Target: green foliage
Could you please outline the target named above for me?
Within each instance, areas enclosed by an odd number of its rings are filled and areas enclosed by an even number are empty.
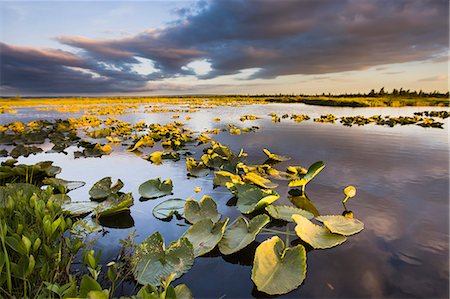
[[[46,291],[35,287],[42,285],[44,281],[51,284],[69,281],[68,269],[74,256],[83,245],[83,240],[72,237],[68,233],[73,225],[72,220],[65,215],[59,203],[53,201],[51,187],[45,190],[35,189],[30,185],[28,189],[34,192],[22,191],[20,187],[11,184],[0,189],[9,189],[0,200],[0,234],[2,247],[0,260],[4,260],[5,270],[0,273],[0,286],[12,296],[23,297],[32,297]]]

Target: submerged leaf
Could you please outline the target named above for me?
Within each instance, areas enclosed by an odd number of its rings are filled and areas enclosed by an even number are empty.
[[[139,186],[139,193],[143,198],[150,199],[156,198],[164,196],[171,194],[173,187],[172,181],[170,179],[164,180],[162,183],[160,178],[156,178],[158,179],[152,179],[147,181],[143,183]]]
[[[154,207],[152,213],[155,218],[162,220],[168,220],[172,219],[173,215],[182,216],[183,216],[184,206],[186,202],[185,200],[181,199],[173,198],[175,199],[169,199],[162,202]]]
[[[174,279],[179,277],[190,269],[194,262],[194,253],[192,244],[185,238],[181,238],[175,242],[172,242],[167,249],[165,249],[164,240],[160,233],[156,232],[143,241],[138,247],[133,258],[133,274],[138,283],[145,285],[149,284],[153,286],[159,286],[162,279],[166,278],[174,272]]]
[[[333,247],[338,245],[346,241],[346,237],[342,235],[336,234],[331,233],[327,228],[313,223],[306,218],[300,215],[293,215],[292,218],[296,224],[295,231],[298,236],[305,242],[309,244],[316,249],[324,249]]]
[[[256,236],[265,225],[270,222],[270,218],[266,215],[262,214],[256,216],[249,221],[245,218],[241,216],[234,221],[226,230],[222,239],[219,243],[219,249],[222,254],[228,255],[239,251],[247,246],[255,240]]]
[[[306,250],[301,244],[291,248],[286,248],[283,242],[277,235],[260,244],[256,250],[251,277],[258,290],[270,295],[283,294],[287,293],[295,289],[302,284],[306,276]]]
[[[209,219],[205,219],[201,220],[194,224],[181,236],[187,238],[192,244],[194,249],[194,253],[195,257],[203,255],[209,252],[215,248],[215,247],[221,240],[225,230],[225,228],[230,218],[226,218],[225,221],[221,222],[214,223]]]
[[[266,210],[270,215],[271,216],[276,219],[280,219],[289,222],[293,222],[292,217],[292,215],[296,214],[301,215],[307,218],[307,219],[311,219],[315,217],[314,216],[311,212],[305,210],[290,206],[278,206],[270,205],[265,208]]]
[[[189,198],[185,203],[184,208],[184,214],[187,221],[193,224],[201,220],[206,219],[210,219],[215,224],[222,216],[218,213],[217,206],[213,199],[209,196],[203,196],[199,203],[194,200]]]
[[[347,236],[355,234],[363,230],[365,225],[360,220],[343,216],[337,215],[326,215],[324,216],[319,216],[315,218],[322,223],[333,233],[339,234]]]

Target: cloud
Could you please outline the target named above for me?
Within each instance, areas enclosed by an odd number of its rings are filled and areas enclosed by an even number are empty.
[[[423,78],[418,81],[432,81],[430,82],[437,81],[444,81],[448,79],[448,76],[444,74],[440,74],[442,75],[438,75],[430,77]]]
[[[145,90],[151,81],[193,75],[200,79],[208,79],[241,73],[244,69],[258,69],[246,79],[268,79],[292,74],[316,75],[368,69],[377,66],[380,71],[386,64],[438,60],[447,55],[449,39],[448,34],[449,22],[448,13],[449,5],[447,0],[358,0],[324,1],[311,0],[295,1],[281,1],[213,0],[208,2],[200,2],[185,9],[178,10],[176,19],[162,28],[144,31],[137,35],[111,39],[96,39],[80,36],[61,36],[56,38],[60,43],[73,48],[73,53],[58,51],[2,45],[2,75],[1,84],[3,88],[15,88],[22,91],[75,92],[95,92],[138,91]],[[141,58],[151,60],[156,71],[146,77],[133,71],[140,62]],[[210,66],[209,72],[198,74],[187,65],[196,61],[206,61]],[[41,74],[38,85],[35,77],[37,73]],[[88,70],[84,72],[69,67],[75,67]],[[35,63],[31,65],[27,63],[30,59]]]

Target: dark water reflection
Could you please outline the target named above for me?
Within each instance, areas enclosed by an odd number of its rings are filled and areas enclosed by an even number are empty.
[[[431,110],[427,108],[334,108],[299,105],[254,105],[241,107],[218,107],[191,114],[192,119],[185,122],[183,113],[177,113],[188,128],[198,131],[218,127],[231,123],[241,126],[259,125],[261,129],[254,133],[239,135],[220,134],[212,137],[237,151],[242,147],[249,154],[248,163],[260,163],[266,159],[260,148],[268,147],[271,151],[292,157],[291,161],[279,165],[280,170],[288,164],[308,165],[318,160],[326,161],[327,167],[307,188],[308,196],[322,214],[338,214],[342,212],[342,189],[350,183],[358,188],[357,197],[349,200],[348,206],[365,224],[365,230],[336,248],[310,251],[307,256],[307,278],[301,288],[280,297],[304,298],[373,297],[408,298],[412,297],[439,298],[449,297],[449,122],[444,123],[445,130],[409,126],[390,128],[371,125],[360,127],[345,127],[339,124],[296,123],[286,119],[279,123],[272,123],[267,113],[306,113],[313,117],[328,113],[338,115],[411,115],[416,111]],[[234,220],[239,214],[235,208],[225,205],[232,198],[225,188],[212,188],[212,175],[199,179],[187,178],[184,162],[169,161],[160,166],[155,166],[135,155],[122,151],[101,158],[73,159],[72,148],[68,155],[58,154],[42,154],[19,159],[20,162],[31,163],[44,160],[52,160],[64,169],[59,177],[71,180],[84,180],[87,185],[70,193],[75,200],[87,200],[89,187],[104,175],[122,179],[125,184],[123,192],[134,192],[135,202],[130,214],[122,219],[115,218],[101,220],[109,233],[98,239],[97,247],[102,248],[105,260],[115,257],[119,249],[117,240],[126,238],[131,231],[136,230],[139,242],[155,231],[160,231],[168,243],[182,235],[187,228],[183,220],[159,221],[152,216],[153,207],[169,197],[140,202],[137,190],[140,183],[151,178],[171,178],[174,183],[173,198],[200,198],[206,194],[211,195],[219,205],[219,213]],[[256,291],[250,278],[252,260],[257,244],[270,236],[258,236],[257,241],[241,252],[225,257],[214,251],[206,257],[197,258],[194,267],[176,283],[186,283],[197,298],[233,298],[268,297]],[[120,117],[127,121],[171,122],[173,113],[151,114],[137,113]],[[31,110],[24,110],[15,116],[0,116],[2,122],[25,119],[32,120],[36,118]],[[280,181],[280,203],[289,203],[287,183]],[[263,117],[259,120],[242,123],[237,119],[244,114],[253,114]],[[45,110],[45,118],[64,117]],[[199,157],[202,150],[193,148],[194,156]],[[214,116],[223,119],[218,124],[212,121]],[[198,195],[193,191],[196,186],[203,188]]]

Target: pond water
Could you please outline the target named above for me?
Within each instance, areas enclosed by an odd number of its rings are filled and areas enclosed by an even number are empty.
[[[290,164],[307,166],[321,159],[328,165],[307,187],[308,196],[322,214],[338,214],[342,212],[343,188],[350,184],[357,187],[357,196],[349,200],[347,205],[358,219],[365,223],[365,229],[339,246],[331,249],[310,251],[307,255],[307,278],[300,288],[279,297],[306,298],[334,298],[338,297],[357,298],[375,297],[408,298],[413,297],[440,298],[449,297],[449,121],[445,119],[444,129],[424,128],[415,125],[407,126],[385,127],[373,125],[346,127],[339,124],[316,123],[311,120],[299,123],[283,118],[280,123],[272,123],[269,113],[308,114],[311,118],[330,113],[339,116],[365,115],[413,116],[413,112],[428,110],[443,110],[443,108],[414,107],[396,108],[342,108],[309,106],[301,104],[270,104],[229,107],[223,106],[206,108],[194,113],[150,113],[139,112],[116,117],[131,122],[168,123],[173,121],[172,116],[177,114],[186,127],[198,132],[208,129],[221,128],[230,123],[240,126],[260,126],[256,132],[234,135],[224,132],[210,137],[237,152],[242,148],[248,153],[247,162],[260,164],[266,158],[261,149],[266,148],[273,152],[293,158],[276,166],[281,169]],[[168,198],[199,199],[204,195],[211,195],[219,206],[219,213],[233,220],[240,214],[235,207],[225,205],[232,195],[223,187],[213,189],[212,182],[213,174],[203,178],[187,178],[184,159],[177,162],[164,160],[163,165],[157,166],[126,150],[116,150],[110,155],[99,158],[73,159],[74,147],[67,154],[39,154],[17,159],[22,163],[30,164],[40,161],[51,160],[63,169],[59,177],[69,180],[81,180],[87,182],[85,186],[69,193],[73,200],[87,200],[89,188],[98,180],[106,176],[122,179],[125,184],[123,191],[134,193],[135,202],[128,217],[113,217],[104,224],[108,233],[97,240],[96,248],[101,248],[105,262],[116,257],[120,248],[117,240],[126,238],[135,229],[138,243],[156,231],[160,231],[168,243],[179,238],[188,227],[183,221],[175,219],[165,223],[151,216],[153,207]],[[249,248],[230,256],[223,256],[216,250],[205,256],[196,258],[193,268],[174,283],[187,283],[195,298],[243,298],[268,296],[257,291],[250,278],[253,255],[258,244],[271,236],[260,236]],[[159,177],[173,179],[173,195],[153,200],[139,201],[138,186],[146,180]],[[37,111],[31,108],[17,108],[18,113],[14,115],[0,115],[0,123],[81,116],[81,113],[61,113],[50,111]],[[289,203],[287,183],[279,180],[281,198],[276,204]],[[253,114],[262,118],[241,123],[238,118],[245,114]],[[194,157],[201,157],[202,148],[191,147]],[[196,186],[203,188],[200,193],[193,192]],[[217,117],[221,118],[219,122],[212,121]],[[184,120],[188,114],[192,119]]]

